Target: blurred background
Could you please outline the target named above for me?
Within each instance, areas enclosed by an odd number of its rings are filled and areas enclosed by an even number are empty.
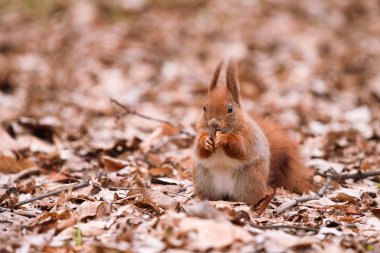
[[[344,138],[335,132],[353,131],[366,140],[376,140],[379,130],[380,74],[379,70],[380,2],[375,0],[359,1],[322,0],[318,1],[262,1],[136,0],[11,0],[0,0],[0,120],[8,133],[17,137],[19,129],[11,124],[23,117],[44,122],[62,129],[61,139],[73,141],[83,138],[105,141],[121,135],[137,135],[151,130],[151,126],[127,119],[115,127],[115,107],[108,99],[113,98],[143,113],[169,120],[193,129],[200,112],[214,67],[221,60],[232,56],[238,61],[245,107],[252,113],[271,115],[294,131],[295,138],[307,146],[305,136],[327,135],[333,130],[334,134],[318,144]],[[312,148],[304,153],[309,157],[335,158],[331,151],[345,153],[335,147],[326,152]],[[358,139],[344,134],[345,144]],[[377,152],[379,148],[372,144],[369,152]]]
[[[223,249],[233,252],[265,251],[263,245],[272,252],[302,250],[333,252],[373,252],[378,249],[380,228],[378,203],[380,178],[355,181],[349,180],[332,183],[335,198],[324,198],[309,207],[292,210],[277,217],[268,212],[258,219],[251,219],[252,209],[235,203],[218,205],[218,212],[211,212],[196,198],[192,184],[192,146],[196,132],[195,127],[203,105],[214,68],[220,60],[234,57],[238,64],[243,103],[249,113],[272,117],[290,130],[290,134],[300,145],[306,164],[320,174],[327,172],[350,173],[380,168],[380,0],[293,0],[209,0],[0,0],[0,213],[0,242],[6,242],[7,252],[35,252],[49,244],[69,253],[69,247],[77,244],[76,252],[81,251],[83,230],[84,246],[103,253],[106,247],[142,252],[181,251],[182,246],[191,251],[219,252]],[[25,205],[15,211],[33,211],[37,217],[15,215],[11,209],[20,201],[74,182],[85,182],[90,178],[94,179],[88,187],[52,198],[48,198]],[[246,226],[258,220],[264,226],[288,222],[311,226],[311,230],[297,227],[276,231],[258,232]],[[124,109],[111,102],[111,98],[144,115],[166,120],[168,124],[125,113]],[[271,208],[297,196],[278,190],[271,203]],[[201,204],[191,212],[160,212],[190,202]],[[256,238],[247,244],[232,238],[244,235],[236,227]],[[219,216],[221,212],[228,213],[228,227],[221,226],[225,218],[211,220],[202,218]],[[136,194],[125,189],[144,190],[144,195]],[[316,175],[313,180],[320,185],[323,177]],[[111,191],[109,186],[122,187],[117,191]],[[57,252],[57,248],[52,248],[43,252]],[[219,81],[224,84],[224,72]]]

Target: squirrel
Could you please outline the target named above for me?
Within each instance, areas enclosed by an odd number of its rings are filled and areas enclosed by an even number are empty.
[[[194,147],[194,185],[196,194],[203,199],[216,200],[224,200],[244,202],[250,205],[256,204],[268,194],[270,187],[282,187],[290,191],[300,194],[313,190],[313,171],[302,164],[301,156],[298,150],[298,146],[287,134],[284,129],[271,120],[258,117],[251,117],[242,109],[239,83],[237,75],[236,64],[230,59],[226,72],[226,85],[218,85],[218,80],[223,64],[223,60],[218,64],[214,72],[209,88],[207,100],[197,126],[197,134]]]

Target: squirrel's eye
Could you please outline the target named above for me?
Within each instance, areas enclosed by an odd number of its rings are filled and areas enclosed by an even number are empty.
[[[232,113],[233,111],[233,107],[232,106],[228,106],[228,110],[227,111],[228,113]]]
[[[206,111],[206,107],[204,105],[203,110],[205,113]]]

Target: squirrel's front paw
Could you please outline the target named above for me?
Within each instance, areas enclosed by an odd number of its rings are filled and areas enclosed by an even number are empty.
[[[208,135],[204,140],[204,146],[205,150],[213,152],[214,150],[214,145],[212,140]]]
[[[219,131],[216,132],[215,142],[214,147],[215,145],[215,149],[222,146],[225,146],[227,142],[226,134],[224,134]]]

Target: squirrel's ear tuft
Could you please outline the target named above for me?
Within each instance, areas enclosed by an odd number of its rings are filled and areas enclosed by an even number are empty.
[[[230,60],[227,67],[226,75],[226,79],[227,87],[230,92],[231,93],[234,100],[237,104],[240,104],[240,92],[239,83],[237,75],[236,66],[235,62],[232,60]]]
[[[213,77],[210,84],[209,91],[210,92],[215,88],[216,88],[218,80],[220,74],[221,68],[223,64],[223,60],[219,62],[214,71],[213,76]]]

